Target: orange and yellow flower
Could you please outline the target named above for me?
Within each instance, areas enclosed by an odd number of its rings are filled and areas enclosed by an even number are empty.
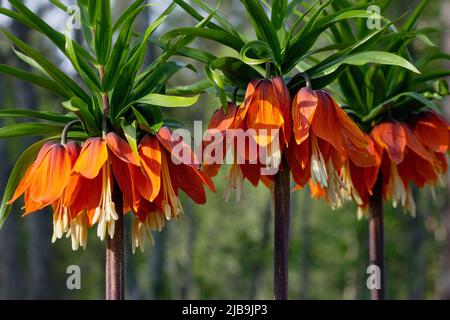
[[[292,107],[293,129],[293,136],[286,152],[288,163],[295,181],[301,188],[311,179],[315,196],[323,195],[333,208],[340,206],[345,197],[341,190],[345,190],[342,172],[343,164],[348,159],[360,167],[370,167],[376,165],[376,154],[370,139],[337,104],[327,92],[323,90],[315,91],[306,87],[299,90],[293,101]]]
[[[195,154],[185,142],[176,139],[168,128],[162,127],[156,135],[146,135],[141,141],[139,146],[140,166],[129,166],[131,179],[135,188],[128,195],[127,204],[134,204],[131,209],[137,218],[134,224],[132,232],[132,248],[134,253],[136,247],[144,248],[143,235],[147,234],[151,239],[151,231],[155,230],[160,231],[164,226],[164,221],[178,218],[183,212],[178,190],[183,190],[188,196],[198,204],[204,204],[206,200],[205,185],[214,193],[215,189],[212,180],[205,174],[199,171]]]
[[[236,198],[238,202],[241,197],[244,179],[248,179],[255,187],[261,180],[267,187],[273,178],[269,175],[263,175],[261,170],[267,165],[258,161],[259,157],[257,153],[267,149],[256,144],[256,135],[257,131],[248,131],[244,113],[249,112],[242,107],[237,107],[234,103],[229,103],[227,113],[221,108],[215,111],[211,119],[202,145],[203,157],[203,161],[202,170],[210,177],[216,176],[228,153],[230,153],[232,162],[231,167],[227,176],[228,184],[224,193],[225,200],[228,201],[232,190],[236,190]],[[278,141],[270,143],[279,145]]]
[[[357,204],[364,210],[366,208],[376,180],[381,179],[383,196],[385,200],[392,200],[394,207],[400,204],[404,209],[414,215],[416,207],[411,188],[412,183],[421,188],[427,185],[432,187],[441,180],[447,169],[446,153],[449,147],[449,123],[443,118],[433,111],[426,111],[414,116],[407,122],[399,122],[394,120],[384,121],[373,128],[370,133],[380,158],[376,166],[366,168],[362,168],[350,162],[349,170],[351,183],[354,189],[354,197],[358,198]]]

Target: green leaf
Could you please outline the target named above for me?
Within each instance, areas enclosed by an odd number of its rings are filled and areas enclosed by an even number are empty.
[[[271,20],[273,26],[274,26],[275,30],[279,30],[283,25],[284,20],[286,16],[287,10],[287,5],[288,1],[286,0],[274,0],[273,3],[272,7]]]
[[[166,84],[169,79],[176,73],[181,69],[190,66],[179,63],[175,61],[171,61],[161,64],[155,69],[147,72],[137,77],[138,81],[136,88],[132,94],[131,99],[133,101],[137,100],[149,93],[159,93]]]
[[[135,0],[120,16],[114,24],[113,27],[113,33],[115,33],[122,25],[122,24],[130,18],[144,2],[146,0]]]
[[[61,115],[57,113],[51,112],[37,111],[25,109],[0,109],[0,117],[7,117],[16,118],[21,117],[28,118],[32,118],[51,121],[55,122],[66,123],[76,119],[75,117]]]
[[[180,6],[185,12],[192,16],[192,17],[198,21],[203,21],[204,17],[200,14],[199,15],[198,10],[195,9],[191,6],[185,1],[181,0],[173,0],[173,2]],[[226,31],[226,30],[210,21],[208,21],[206,25],[209,28],[217,30]]]
[[[73,41],[71,37],[71,31],[67,29],[66,34],[66,54],[75,69],[79,74],[89,88],[93,91],[101,91],[101,86],[99,77],[93,71],[89,66],[85,65],[80,65],[79,60],[80,62],[82,58],[78,56],[75,50],[73,45]]]
[[[199,94],[206,93],[208,89],[212,89],[213,85],[209,79],[203,79],[193,84],[192,84],[184,86],[177,86],[169,88],[166,89],[166,93],[170,95],[180,95]]]
[[[167,127],[173,129],[186,129],[186,128],[183,123],[182,123],[179,121],[171,119],[164,119],[163,124],[164,127]]]
[[[132,33],[132,28],[136,18],[138,14],[142,11],[143,7],[141,7],[128,14],[126,20],[124,22],[111,54],[111,56],[107,64],[106,71],[103,81],[103,85],[106,91],[111,90],[114,86],[119,76],[118,70],[122,67],[127,55]]]
[[[223,109],[226,111],[228,110],[228,101],[223,81],[219,74],[217,73],[211,65],[207,65],[206,67],[205,65],[205,71],[206,75],[211,82],[214,86],[221,103]]]
[[[192,97],[170,96],[161,94],[151,93],[147,95],[136,101],[138,103],[153,105],[163,107],[189,107],[195,104],[201,95],[197,95]]]
[[[238,30],[229,22],[224,18],[217,14],[217,10],[220,5],[220,0],[216,9],[212,9],[206,4],[204,0],[190,0],[194,3],[207,13],[213,17],[225,30],[229,32],[234,36],[239,37],[237,38],[242,38],[242,37]],[[203,19],[198,20],[201,21],[205,19]]]
[[[43,34],[55,44],[61,52],[65,53],[65,36],[61,33],[54,29],[38,16],[24,5],[22,1],[18,0],[8,0],[16,10],[22,14],[19,19],[16,15],[11,17],[18,21],[25,24]],[[95,61],[93,57],[80,45],[74,42],[74,46],[77,53],[89,62],[94,63]]]
[[[450,70],[444,70],[442,71],[435,71],[427,73],[415,78],[413,81],[413,83],[417,84],[423,82],[436,80],[446,78],[446,77],[450,76]]]
[[[279,67],[281,60],[281,49],[280,44],[277,33],[274,27],[268,18],[263,8],[257,0],[241,0],[247,11],[257,35],[258,39],[267,42],[270,47],[271,48],[275,58],[274,63]]]
[[[62,132],[63,126],[61,125],[44,123],[34,122],[25,123],[13,124],[5,126],[0,128],[0,138],[7,138],[29,136],[48,136],[55,135]]]
[[[63,72],[53,65],[50,61],[37,51],[30,46],[19,39],[7,31],[3,30],[4,34],[19,48],[28,56],[39,64],[53,79],[56,82],[62,87],[68,90],[73,94],[78,96],[86,101],[89,101],[89,98],[85,92],[68,76]]]
[[[39,151],[46,141],[44,140],[35,143],[26,149],[16,162],[12,170],[7,183],[5,187],[1,205],[0,208],[0,229],[6,221],[12,207],[6,203],[13,197],[15,190],[19,184],[24,175],[26,171],[35,159]]]
[[[254,40],[256,41],[251,41],[245,44],[242,48],[240,54],[242,61],[249,65],[259,65],[264,63],[269,62],[275,61],[275,57],[272,50],[266,42],[258,40]],[[252,58],[247,55],[248,50],[254,53],[256,52],[259,58]]]
[[[95,0],[99,2],[97,10],[96,32],[95,39],[95,47],[98,63],[101,65],[105,65],[109,58],[110,52],[112,45],[112,26],[111,7],[110,0]]]
[[[49,2],[50,2],[54,5],[60,9],[65,12],[67,12],[67,6],[62,3],[61,1],[57,0],[49,0]]]
[[[203,38],[215,41],[220,43],[235,50],[235,51],[240,52],[241,48],[244,46],[244,42],[240,39],[224,31],[208,29],[192,27],[182,27],[168,32],[161,37],[161,41],[167,41],[172,39],[178,36],[186,35]]]
[[[29,72],[13,67],[6,65],[0,64],[0,72],[17,78],[26,81],[43,88],[48,90],[66,99],[70,98],[71,94],[64,88],[52,80],[46,77]]]
[[[62,103],[63,107],[74,113],[81,119],[86,130],[89,134],[96,135],[101,132],[101,127],[100,122],[96,118],[92,109],[89,104],[86,103],[82,100],[76,97],[69,100]]]
[[[136,46],[131,50],[129,58],[120,71],[119,77],[121,81],[116,84],[111,98],[110,115],[113,119],[122,112],[122,107],[128,104],[130,100],[129,97],[133,87],[136,75],[144,60],[145,54],[147,47],[147,42],[149,38],[153,33],[166,18],[173,9],[174,6],[169,6],[147,29],[145,33],[138,40]]]
[[[265,70],[258,66],[251,66],[245,63],[239,59],[232,57],[228,57],[224,56],[213,61],[208,65],[213,69],[218,69],[234,84],[240,87],[246,87],[250,81],[256,78],[260,78],[265,76]]]
[[[140,107],[132,107],[132,111],[136,118],[140,129],[151,133],[155,133],[159,131],[159,130],[163,125],[163,118],[162,113],[159,107],[151,106],[144,106]],[[149,121],[151,118],[151,124]]]
[[[134,121],[129,125],[127,125],[125,121],[122,121],[121,125],[126,139],[136,157],[139,158],[138,150],[137,137],[137,123],[138,122]]]
[[[399,66],[409,70],[416,73],[420,74],[419,70],[407,60],[397,55],[388,52],[376,51],[367,51],[363,52],[351,54],[342,58],[337,61],[331,62],[319,69],[322,73],[327,74],[331,73],[337,70],[340,66],[345,64],[352,65],[361,66],[370,63],[385,65],[390,65]]]
[[[430,108],[439,112],[439,107],[434,103],[416,92],[404,92],[397,95],[390,99],[383,102],[371,110],[371,111],[367,116],[362,119],[363,122],[367,122],[370,121],[385,111],[387,106],[391,106],[395,107],[395,105],[400,99],[405,98],[411,98]]]

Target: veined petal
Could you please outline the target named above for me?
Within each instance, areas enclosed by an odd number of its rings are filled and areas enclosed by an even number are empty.
[[[170,129],[166,127],[162,127],[158,132],[156,136],[161,145],[169,152],[170,156],[176,158],[179,162],[187,164],[195,164],[199,163],[197,157],[188,144],[180,137],[173,135]],[[175,147],[179,152],[174,152]]]
[[[315,90],[313,90],[305,87],[300,89],[293,101],[292,105],[292,109],[293,129],[296,143],[300,144],[308,138],[311,124],[312,124],[313,118],[319,103],[319,99]]]
[[[312,123],[312,129],[315,135],[331,144],[335,149],[341,151],[343,150],[342,146],[341,129],[340,122],[335,110],[334,102],[328,95],[325,91],[321,90],[317,91],[318,103]]]
[[[394,121],[390,122],[384,122],[373,128],[371,135],[376,143],[384,148],[387,152],[389,157],[393,163],[397,165],[402,162],[404,158],[404,154],[406,146],[406,134],[404,129],[402,125],[397,122]]]
[[[161,185],[161,150],[160,145],[156,137],[147,135],[142,140],[139,146],[139,152],[141,159],[142,169],[146,176],[149,180],[146,185],[138,182],[138,187],[145,198],[149,201],[153,201],[156,197],[160,191]],[[144,178],[141,173],[138,178],[139,179]]]
[[[81,151],[77,161],[73,168],[73,172],[83,176],[88,179],[93,179],[98,176],[101,169],[106,162],[108,158],[108,154],[107,147],[105,140],[96,136],[95,138],[91,138],[86,141]]]
[[[71,173],[71,160],[64,146],[60,144],[54,144],[49,150],[39,166],[35,169],[35,178],[30,186],[30,197],[34,202],[52,203],[61,196],[69,181]]]
[[[113,132],[109,132],[105,138],[108,148],[119,158],[123,161],[134,165],[139,166],[140,164],[139,160],[133,152],[129,144],[123,139]]]
[[[29,188],[33,180],[35,173],[36,168],[40,166],[41,163],[54,143],[50,142],[46,142],[41,148],[38,154],[36,159],[30,166],[25,173],[21,181],[16,189],[14,194],[10,201],[8,201],[8,204],[12,204],[16,200]]]
[[[278,99],[276,98],[277,108],[280,109],[284,120],[284,123],[282,127],[283,131],[284,141],[286,145],[288,145],[291,137],[292,131],[291,103],[289,90],[281,77],[274,77],[272,81],[273,88],[275,95]]]
[[[272,140],[278,137],[278,135],[273,135],[271,131],[274,130],[280,130],[284,125],[284,120],[282,111],[279,107],[278,101],[279,97],[276,96],[271,80],[260,80],[257,86],[248,108],[246,120],[247,127],[255,130],[256,132],[255,141],[261,146],[265,147],[272,142]]]
[[[404,124],[404,128],[406,135],[406,139],[407,147],[409,148],[418,155],[424,159],[430,162],[434,162],[433,161],[431,154],[426,149],[420,141],[415,134],[407,124]]]
[[[423,144],[431,149],[436,152],[445,153],[449,149],[450,137],[450,124],[443,118],[436,113],[431,111],[423,112],[424,113],[419,114],[415,124],[415,132],[420,140]]]

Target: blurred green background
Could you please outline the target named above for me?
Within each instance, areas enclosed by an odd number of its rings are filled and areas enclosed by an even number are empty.
[[[126,296],[130,299],[273,299],[273,257],[273,221],[269,201],[269,191],[262,186],[255,188],[246,183],[241,202],[237,204],[232,197],[228,203],[224,202],[222,195],[227,182],[226,177],[227,168],[223,168],[215,179],[217,194],[209,193],[207,205],[197,206],[182,195],[185,215],[178,221],[168,223],[164,231],[154,235],[155,246],[148,246],[145,253],[131,254],[130,225],[131,219],[126,218]],[[292,194],[292,209],[289,294],[291,299],[369,299],[369,292],[366,287],[368,260],[368,221],[357,219],[355,206],[348,202],[343,209],[332,211],[324,202],[311,200],[306,189]],[[15,206],[0,234],[0,299],[104,299],[104,273],[105,243],[99,241],[94,232],[90,232],[87,250],[71,251],[70,239],[62,239],[51,245],[52,220],[50,211],[44,210],[25,218],[20,216],[20,206]],[[418,207],[417,218],[412,218],[389,204],[385,206],[385,231],[388,299],[450,299],[450,191],[444,187],[436,189],[436,199],[429,190],[414,191]],[[23,107],[46,110],[61,111],[60,101],[42,90],[0,74],[0,108]],[[23,26],[1,16],[0,25],[8,28],[23,40],[32,44],[71,74],[71,66],[43,37]],[[0,140],[0,192],[2,192],[14,161],[32,140],[26,139]],[[203,97],[194,108],[178,110],[169,116],[183,121],[191,129],[194,120],[207,121],[219,104],[218,100],[213,95]],[[432,0],[421,21],[422,26],[438,27],[448,31],[450,27],[450,0]],[[34,0],[24,2],[53,26],[62,30],[67,17],[45,0]],[[220,12],[234,25],[244,32],[249,29],[249,22],[238,0],[222,1]],[[66,268],[72,264],[80,265],[82,274],[82,290],[68,290],[66,286]],[[181,25],[190,26],[195,23],[178,8],[161,27],[159,34]],[[170,2],[158,0],[139,18],[138,29],[143,30]],[[27,68],[15,55],[4,38],[0,36],[0,62]],[[170,81],[171,85],[189,84],[204,77],[203,68],[197,65],[199,72],[183,71]],[[388,16],[393,19],[414,8],[418,1],[394,1]],[[196,40],[194,45],[220,56],[226,53],[223,48],[210,41]],[[432,37],[446,52],[450,52],[450,32]],[[116,0],[113,6],[116,16],[132,1]],[[413,44],[413,51],[418,57],[424,49],[419,42]],[[150,45],[147,63],[160,51]],[[1,6],[9,7],[6,0],[0,1]],[[206,1],[213,6],[217,1]],[[450,113],[450,102],[445,109]],[[69,5],[73,1],[62,1]],[[436,63],[435,68],[444,67]]]

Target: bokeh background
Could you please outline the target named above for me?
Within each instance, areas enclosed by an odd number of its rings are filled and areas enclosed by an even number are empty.
[[[168,223],[163,232],[154,234],[155,246],[148,246],[145,253],[131,254],[130,225],[131,219],[126,218],[126,295],[128,299],[272,299],[273,283],[273,219],[269,202],[269,191],[263,187],[254,188],[246,183],[242,200],[237,204],[232,197],[226,204],[222,196],[226,183],[226,167],[216,179],[217,194],[209,193],[207,205],[197,206],[182,195],[185,215],[178,221]],[[306,189],[292,194],[292,209],[289,294],[291,299],[369,299],[369,293],[366,286],[368,259],[368,226],[366,219],[358,220],[355,206],[349,203],[339,210],[332,211],[324,202],[311,200]],[[47,209],[22,219],[20,212],[20,205],[16,205],[0,233],[0,299],[104,299],[104,271],[105,243],[99,241],[94,232],[90,232],[87,250],[72,252],[69,239],[62,239],[51,245],[52,223],[51,214]],[[413,218],[387,203],[385,207],[385,231],[388,299],[450,299],[450,195],[448,187],[440,187],[435,190],[436,198],[430,190],[414,191],[418,206],[417,217]],[[61,111],[61,101],[48,93],[23,82],[0,74],[0,108],[26,107],[32,109]],[[421,26],[439,27],[445,32],[432,36],[432,40],[450,53],[450,0],[432,0],[420,22]],[[20,24],[0,16],[0,25],[9,29],[23,40],[31,44],[70,74],[74,72],[66,59],[42,36]],[[0,192],[2,193],[14,161],[32,140],[27,139],[0,140]],[[192,127],[193,120],[207,121],[219,104],[214,95],[203,96],[197,106],[166,114]],[[26,4],[54,27],[63,30],[67,16],[45,0],[27,0]],[[251,34],[249,22],[238,0],[222,1],[219,12],[243,32]],[[161,34],[178,26],[192,26],[195,22],[177,8],[157,32]],[[142,31],[170,2],[166,0],[159,0],[139,17],[137,28]],[[80,265],[82,273],[82,290],[68,290],[66,286],[66,268],[73,264]],[[28,69],[13,52],[4,37],[0,35],[0,62]],[[173,86],[191,83],[204,77],[203,68],[197,65],[198,73],[183,70],[169,82]],[[393,19],[414,8],[418,1],[394,1],[387,17]],[[229,53],[222,47],[207,40],[195,40],[194,45],[220,56]],[[116,16],[130,4],[130,0],[111,1]],[[146,59],[149,64],[160,51],[150,44]],[[425,49],[419,41],[412,44],[413,55],[419,56]],[[6,0],[0,0],[0,6],[10,7]],[[450,101],[444,107],[450,114]],[[444,65],[435,64],[433,68],[441,69]],[[215,5],[216,0],[207,0],[208,4]],[[0,125],[6,124],[6,120],[0,119]]]

